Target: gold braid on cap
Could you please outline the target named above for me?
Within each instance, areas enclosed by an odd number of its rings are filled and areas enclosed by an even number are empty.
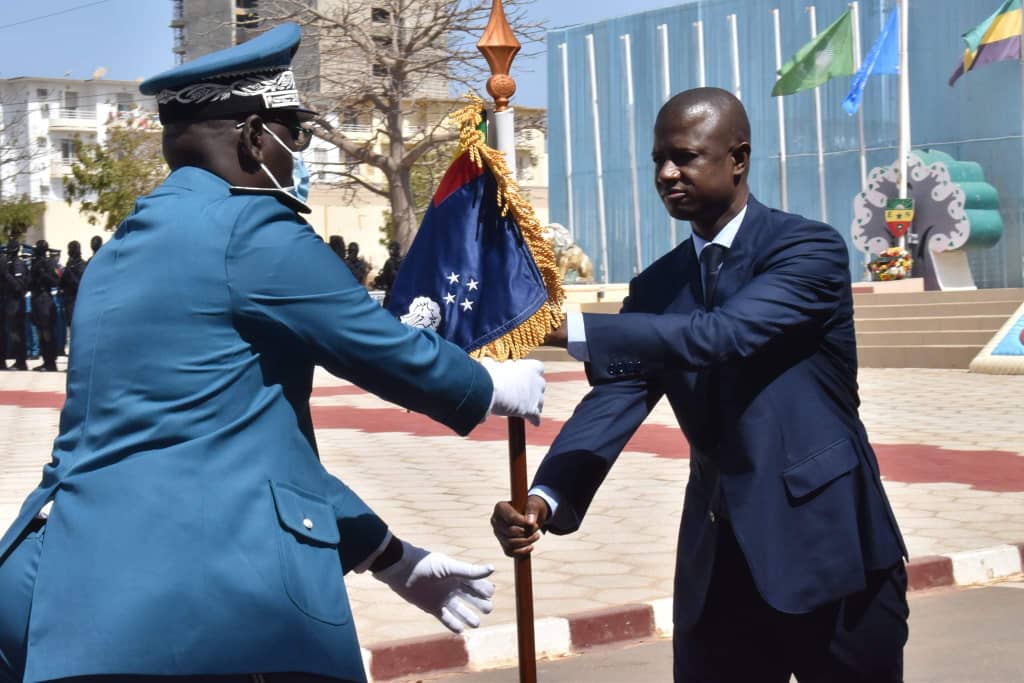
[[[483,101],[473,93],[465,96],[471,103],[449,116],[460,126],[459,153],[465,152],[480,167],[486,166],[495,177],[497,186],[497,200],[502,216],[512,216],[542,277],[548,297],[538,310],[520,325],[482,347],[470,352],[474,358],[489,357],[499,360],[520,359],[542,343],[548,333],[558,328],[563,318],[561,307],[565,296],[551,244],[542,236],[542,227],[531,204],[522,197],[502,152],[487,145],[483,133],[479,128],[482,121]]]

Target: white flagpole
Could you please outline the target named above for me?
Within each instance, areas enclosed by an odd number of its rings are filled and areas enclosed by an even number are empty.
[[[736,98],[742,100],[740,74],[737,21],[736,14],[731,14],[726,17],[730,28],[733,90]]]
[[[856,74],[860,69],[862,62],[859,8],[859,2],[856,1],[849,3],[852,21],[854,70]],[[866,150],[864,130],[863,105],[857,111],[860,174],[862,191],[866,186],[867,173]]]
[[[775,97],[777,103],[779,134],[779,162],[780,184],[781,207],[783,211],[788,211],[788,186],[786,140],[784,96]],[[777,75],[782,65],[780,18],[779,9],[772,9],[774,31],[775,53],[775,60],[777,79],[781,76]]]
[[[568,214],[567,212],[568,229],[571,235],[576,238],[574,227],[574,219],[573,170],[569,85],[567,44],[563,42],[559,45],[562,61],[562,83],[563,105],[565,134],[567,197]]]
[[[819,182],[819,192],[821,211],[821,219],[824,224],[828,222],[826,191],[825,168],[822,122],[820,86],[814,88],[814,96],[816,127],[817,151]],[[810,31],[812,40],[817,37],[816,14],[815,5],[807,6],[810,22]]]
[[[599,107],[594,50],[593,34],[587,34],[585,38],[589,67],[594,138],[595,166],[597,185],[597,198],[598,218],[601,242],[602,280],[604,284],[609,284],[609,273],[607,243],[607,231],[604,202],[604,190],[602,160],[602,152],[600,132]]]
[[[701,19],[693,23],[696,34],[696,38],[698,65],[697,69],[698,83],[699,87],[706,87],[705,60],[704,39],[703,22]]]
[[[904,0],[899,0],[898,8],[899,12],[899,159],[899,198],[903,199],[908,197],[908,161],[911,145],[909,87],[908,48],[908,2]],[[906,248],[906,235],[899,237],[899,247]]]
[[[643,268],[640,219],[640,204],[635,133],[634,93],[631,52],[631,34],[625,34],[619,37],[623,42],[625,62],[627,98],[627,111],[628,141],[632,190],[635,248],[636,254],[635,273],[639,273]]]
[[[666,102],[671,96],[670,63],[669,40],[667,24],[659,24],[657,28],[659,35],[661,51],[662,71],[662,103]],[[669,249],[674,248],[677,244],[676,222],[669,214],[668,218],[669,228],[669,232],[671,243]],[[1024,67],[1022,67],[1022,73],[1024,73]]]

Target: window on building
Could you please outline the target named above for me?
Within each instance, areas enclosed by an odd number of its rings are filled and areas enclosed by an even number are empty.
[[[71,139],[62,139],[60,144],[61,158],[66,164],[74,161],[77,159],[75,152],[75,141]]]
[[[45,200],[45,199],[49,199],[50,195],[50,185],[41,184],[39,190],[40,197]]]
[[[386,66],[379,63],[375,63],[372,67],[373,76],[380,77],[384,77],[388,75],[388,70]]]
[[[392,37],[390,36],[375,35],[372,39],[375,44],[380,48],[387,49],[391,47],[393,43]]]
[[[253,29],[258,27],[260,22],[259,5],[259,0],[236,0],[236,24],[240,27],[248,29]]]
[[[41,136],[36,138],[36,147],[40,150],[45,150],[47,146],[47,138]]]
[[[79,94],[74,91],[64,91],[64,108],[71,111],[77,111],[79,104]]]
[[[48,89],[44,88],[37,88],[36,93],[37,99],[46,99],[49,97],[49,93]]]
[[[136,104],[134,100],[134,95],[131,93],[117,93],[117,112],[120,114],[130,112],[135,108]]]
[[[323,149],[313,149],[314,163],[316,170],[316,177],[322,180],[326,178],[328,170],[326,166],[328,162],[328,157],[327,150]]]
[[[371,20],[375,23],[390,23],[391,19],[391,14],[387,9],[375,7],[371,9]]]

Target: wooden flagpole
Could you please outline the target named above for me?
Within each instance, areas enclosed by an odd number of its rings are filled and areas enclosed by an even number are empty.
[[[477,46],[488,62],[492,74],[487,83],[487,91],[494,99],[496,147],[504,153],[508,167],[515,176],[516,164],[513,110],[509,108],[509,101],[516,89],[515,81],[510,75],[511,65],[521,45],[514,35],[505,15],[502,0],[493,0],[489,21]],[[521,683],[536,683],[536,664],[531,560],[528,556],[514,560],[519,667],[519,679]],[[523,418],[509,418],[508,426],[512,505],[520,513],[525,512],[527,497],[527,478],[525,424]]]

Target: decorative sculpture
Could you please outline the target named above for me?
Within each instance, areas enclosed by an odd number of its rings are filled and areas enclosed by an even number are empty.
[[[908,189],[913,202],[912,223],[907,238],[907,246],[914,260],[913,275],[923,277],[926,289],[974,289],[975,284],[967,262],[966,249],[988,247],[999,241],[1004,227],[998,209],[998,195],[994,187],[985,182],[982,168],[978,163],[957,161],[947,154],[933,150],[913,150],[908,161]],[[896,239],[887,224],[885,214],[888,201],[898,196],[898,164],[874,168],[869,174],[867,188],[854,198],[854,217],[851,229],[854,245],[872,257],[896,245]]]
[[[563,282],[592,283],[594,279],[593,267],[590,259],[582,249],[575,243],[569,230],[560,224],[552,223],[544,227],[543,236],[552,246],[556,262]]]

